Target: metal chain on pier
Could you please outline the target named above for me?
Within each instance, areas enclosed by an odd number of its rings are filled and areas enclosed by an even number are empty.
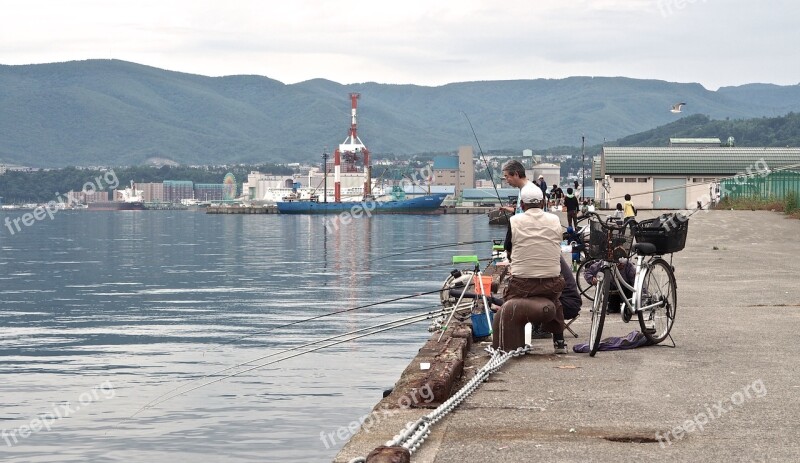
[[[409,422],[403,430],[385,445],[389,447],[403,446],[412,454],[421,446],[430,434],[432,426],[452,411],[485,381],[511,358],[524,355],[532,349],[530,344],[510,352],[505,352],[501,350],[496,350],[489,346],[484,349],[492,356],[488,362],[457,392],[433,411],[414,422]],[[361,457],[353,458],[349,463],[365,463],[367,458]]]

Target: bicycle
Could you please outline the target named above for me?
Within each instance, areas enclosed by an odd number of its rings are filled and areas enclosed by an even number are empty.
[[[668,337],[674,323],[677,306],[677,287],[673,266],[661,256],[678,252],[684,248],[688,229],[688,218],[681,218],[674,214],[665,214],[656,218],[640,222],[630,221],[622,225],[605,224],[595,213],[595,219],[591,223],[589,254],[602,262],[597,278],[596,290],[591,311],[591,322],[589,346],[590,356],[594,356],[599,348],[612,281],[620,295],[622,306],[620,313],[623,321],[627,324],[636,313],[643,334],[652,344],[658,344]],[[621,258],[635,258],[635,279],[632,285],[624,280],[617,265]],[[631,293],[629,298],[624,289]]]
[[[575,273],[576,282],[580,295],[590,301],[594,301],[594,296],[593,285],[589,284],[582,276],[588,268],[600,259],[590,257],[587,250],[588,246],[584,245],[581,249],[583,252],[582,257]],[[618,226],[622,226],[624,222],[614,217],[610,216],[605,218],[605,222],[612,226],[615,222]],[[581,229],[581,233],[585,236],[585,241],[589,242],[590,228],[588,223],[586,226]],[[589,213],[580,218],[579,221],[587,219],[593,216],[600,217],[597,213]]]

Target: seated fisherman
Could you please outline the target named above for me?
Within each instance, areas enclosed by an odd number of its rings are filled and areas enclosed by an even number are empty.
[[[570,320],[578,316],[582,305],[582,298],[578,290],[577,285],[573,271],[562,255],[560,264],[561,266],[561,275],[565,281],[565,286],[559,299],[562,305],[563,311],[564,320]],[[548,332],[542,330],[539,324],[534,324],[532,328],[531,339],[549,339],[552,335]]]
[[[533,184],[527,184],[520,190],[520,200],[523,213],[511,217],[509,221],[510,241],[505,248],[510,249],[510,270],[511,274],[504,292],[504,303],[494,322],[498,347],[508,350],[522,346],[517,334],[508,338],[504,337],[503,323],[513,317],[505,310],[532,312],[524,316],[528,322],[539,323],[544,330],[552,332],[554,339],[554,348],[556,353],[567,353],[567,347],[563,337],[564,323],[563,307],[559,299],[566,283],[561,275],[561,257],[560,244],[562,237],[561,225],[558,216],[545,212],[541,209],[544,199],[541,189]],[[551,303],[543,305],[529,304],[529,299],[539,297]],[[519,299],[525,299],[525,304],[514,303]],[[515,323],[523,319],[515,317]]]

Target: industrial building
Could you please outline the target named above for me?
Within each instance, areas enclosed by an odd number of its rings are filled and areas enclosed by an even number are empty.
[[[225,185],[221,183],[219,184],[206,184],[198,183],[194,185],[194,199],[205,202],[208,201],[221,201],[225,199]]]
[[[473,188],[475,180],[474,169],[474,155],[472,146],[459,146],[458,156],[436,156],[433,160],[433,185],[445,186],[446,185],[451,185],[455,186],[455,196],[459,197],[464,190],[469,188]]]
[[[163,201],[171,203],[179,203],[183,200],[188,199],[194,199],[194,185],[192,181],[174,180],[165,180],[163,183],[164,196]]]
[[[603,208],[613,208],[617,202],[622,203],[626,194],[631,194],[633,205],[638,209],[694,209],[698,202],[705,204],[718,198],[720,194],[718,187],[721,180],[728,178],[740,178],[742,184],[748,183],[748,179],[767,175],[771,172],[790,166],[800,166],[800,148],[744,148],[725,146],[684,146],[680,147],[604,147],[600,155],[593,163],[593,177],[595,185],[595,198]]]

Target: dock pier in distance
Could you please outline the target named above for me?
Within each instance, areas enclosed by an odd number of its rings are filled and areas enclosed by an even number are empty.
[[[218,205],[220,206],[210,206],[206,208],[206,214],[278,214],[279,212],[275,205],[251,206]],[[441,212],[445,214],[486,214],[494,208],[488,207],[462,207],[440,207]]]
[[[277,214],[278,212],[276,205],[250,206],[219,205],[217,205],[206,207],[206,213],[209,214]]]

